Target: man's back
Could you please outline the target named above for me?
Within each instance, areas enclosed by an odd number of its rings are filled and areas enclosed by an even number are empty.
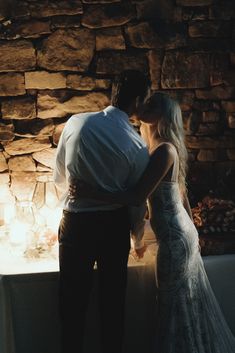
[[[100,112],[74,115],[70,118],[65,127],[59,143],[57,155],[57,160],[55,172],[55,181],[59,184],[63,184],[65,188],[69,178],[84,180],[94,186],[101,187],[111,191],[123,190],[134,185],[139,178],[148,163],[148,152],[145,144],[130,124],[127,114],[114,107],[110,106]],[[118,206],[92,200],[83,200],[81,199],[71,202],[66,193],[64,208],[73,212],[89,210],[104,210],[117,208]],[[66,174],[61,172],[66,170]]]

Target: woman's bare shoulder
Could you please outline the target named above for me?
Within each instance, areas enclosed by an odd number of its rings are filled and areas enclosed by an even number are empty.
[[[175,146],[171,143],[165,142],[163,143],[161,143],[156,149],[152,151],[151,155],[159,155],[167,157],[171,159],[173,159],[175,158],[176,150]]]

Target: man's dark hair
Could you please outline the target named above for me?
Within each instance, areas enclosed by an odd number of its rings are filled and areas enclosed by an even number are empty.
[[[149,88],[149,81],[147,77],[141,72],[136,70],[125,70],[115,77],[112,88],[111,104],[116,107],[124,111],[128,109],[131,103],[138,97],[139,102],[145,101],[144,100]]]

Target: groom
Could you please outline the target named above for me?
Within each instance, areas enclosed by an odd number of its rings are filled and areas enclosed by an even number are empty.
[[[141,257],[145,249],[142,239],[144,224],[143,220],[145,207],[134,208],[130,209],[121,205],[100,202],[89,199],[70,199],[68,195],[68,184],[70,180],[76,179],[83,180],[96,187],[101,187],[110,191],[122,190],[129,188],[135,184],[145,169],[149,159],[147,147],[141,138],[129,122],[129,117],[135,114],[137,107],[137,103],[143,101],[148,91],[148,83],[146,77],[140,72],[132,70],[121,72],[113,84],[111,105],[99,112],[78,114],[72,116],[66,124],[58,145],[54,178],[57,186],[64,189],[65,193],[63,217],[60,223],[59,236],[60,286],[59,294],[62,329],[62,353],[82,353],[85,321],[92,286],[93,268],[97,262],[99,294],[99,303],[101,323],[101,337],[102,353],[121,353],[124,329],[124,313],[127,276],[127,265],[130,246],[130,232],[133,239],[137,255]]]

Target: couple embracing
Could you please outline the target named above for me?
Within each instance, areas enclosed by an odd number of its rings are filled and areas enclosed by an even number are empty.
[[[146,247],[143,241],[145,212],[147,199],[151,226],[157,238],[159,246],[157,257],[157,300],[156,345],[153,349],[155,353],[235,353],[235,340],[224,319],[207,278],[200,253],[198,241],[198,234],[193,222],[185,184],[187,165],[187,152],[184,142],[184,132],[181,112],[179,104],[163,93],[149,94],[149,84],[145,76],[138,71],[128,70],[118,75],[113,83],[111,105],[99,112],[73,115],[66,124],[58,145],[54,175],[56,184],[66,191],[63,214],[59,229],[60,291],[60,307],[62,334],[62,353],[82,353],[85,321],[92,285],[94,264],[97,262],[102,353],[121,353],[124,331],[124,315],[128,257],[130,248],[130,234],[133,240],[135,251],[139,258],[143,257]],[[141,137],[134,129],[129,121],[129,117],[137,119],[141,122]]]

